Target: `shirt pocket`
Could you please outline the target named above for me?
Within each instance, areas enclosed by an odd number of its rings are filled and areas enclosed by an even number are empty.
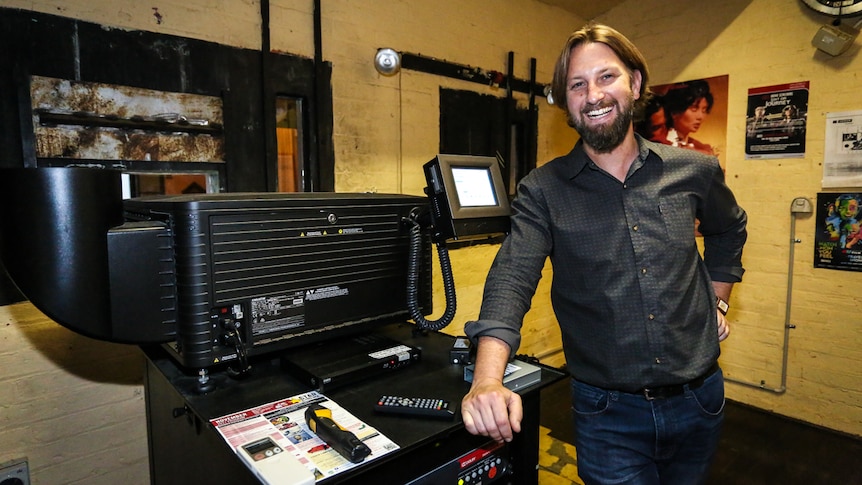
[[[688,248],[693,244],[695,233],[695,212],[692,199],[688,194],[677,194],[660,198],[659,203],[659,208],[665,227],[668,243],[674,247],[683,248]]]

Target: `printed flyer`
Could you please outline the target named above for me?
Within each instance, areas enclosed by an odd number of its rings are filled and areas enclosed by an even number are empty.
[[[352,432],[370,448],[372,452],[364,461],[372,460],[393,451],[398,450],[399,446],[370,426],[357,418],[333,401],[314,390],[306,393],[234,413],[211,420],[211,423],[236,453],[239,446],[269,437],[285,452],[290,453],[313,472],[318,481],[358,466],[342,456],[313,433],[307,425],[304,415],[307,406],[318,403],[332,411],[332,419],[344,429]]]
[[[826,134],[824,152],[822,186],[826,188],[851,187],[862,187],[862,111],[853,111],[849,112],[827,113],[826,122]]]

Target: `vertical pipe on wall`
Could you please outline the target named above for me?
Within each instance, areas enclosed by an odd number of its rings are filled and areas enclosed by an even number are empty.
[[[506,94],[505,135],[504,159],[508,167],[508,178],[511,179],[512,173],[516,169],[513,163],[512,142],[512,122],[514,118],[513,114],[514,108],[512,81],[514,78],[514,71],[513,67],[514,61],[514,53],[509,50],[508,55],[507,63]]]
[[[535,99],[537,62],[536,58],[531,58],[530,62],[529,99],[528,121],[524,131],[525,154],[523,160],[519,161],[518,179],[523,178],[530,170],[536,166],[537,150],[537,122],[538,116],[536,103]]]
[[[795,245],[801,242],[795,235],[795,226],[797,214],[802,213],[810,213],[812,209],[810,203],[803,197],[797,197],[791,204],[790,244],[789,253],[787,288],[785,310],[784,332],[782,350],[781,385],[777,388],[766,387],[764,379],[758,384],[727,377],[724,379],[729,382],[772,392],[776,394],[782,394],[786,392],[790,330],[797,328],[790,322],[791,318],[792,285],[795,250]]]
[[[313,132],[315,148],[314,152],[317,162],[306,165],[309,174],[303,178],[306,192],[318,190],[319,182],[319,174],[318,170],[321,160],[324,155],[324,149],[321,138],[323,132],[322,108],[324,101],[325,87],[324,83],[325,77],[323,72],[322,37],[322,29],[321,0],[314,0],[314,10],[313,15],[314,29],[314,95],[313,108],[315,128]]]
[[[261,24],[261,70],[260,74],[261,90],[261,106],[263,119],[261,125],[263,130],[265,153],[265,182],[267,191],[276,191],[278,186],[277,154],[275,98],[272,88],[271,73],[271,59],[270,0],[261,0],[260,6]]]

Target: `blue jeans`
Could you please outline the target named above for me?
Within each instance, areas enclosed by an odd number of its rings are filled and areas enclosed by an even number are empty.
[[[724,399],[723,373],[719,370],[706,379],[701,386],[693,390],[686,387],[684,394],[664,399],[647,400],[643,395],[604,390],[572,379],[572,395],[578,474],[586,484],[669,485],[704,484],[713,457],[717,448],[723,419]]]

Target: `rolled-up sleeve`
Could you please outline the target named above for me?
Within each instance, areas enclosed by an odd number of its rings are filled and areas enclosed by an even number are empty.
[[[700,216],[700,224],[699,229],[704,238],[704,262],[713,281],[728,282],[737,282],[741,281],[744,271],[742,264],[742,257],[743,247],[747,238],[747,214],[738,204],[732,192],[726,184],[724,179],[724,175],[720,168],[716,167]]]
[[[464,328],[466,336],[470,339],[474,346],[478,345],[478,338],[486,336],[496,338],[506,343],[510,349],[510,358],[514,357],[520,345],[521,337],[519,328],[514,328],[510,325],[499,321],[484,319],[474,321],[470,321],[466,323]]]

